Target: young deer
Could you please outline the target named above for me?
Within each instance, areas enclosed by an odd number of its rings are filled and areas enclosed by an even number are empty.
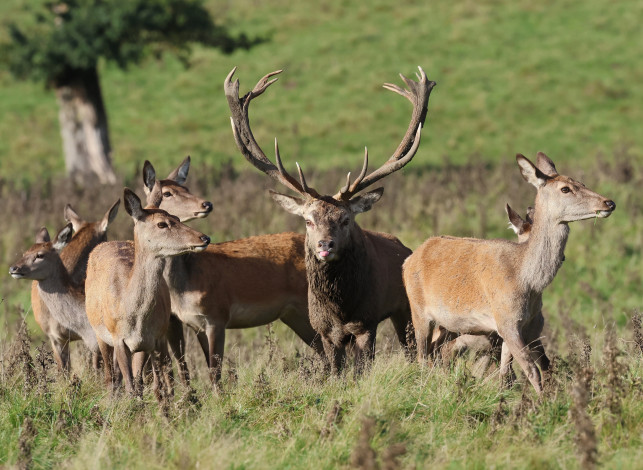
[[[209,367],[213,384],[218,384],[224,352],[225,329],[258,327],[279,319],[292,329],[304,342],[322,354],[321,342],[309,322],[307,303],[307,286],[304,261],[304,236],[292,232],[272,235],[264,235],[209,245],[205,251],[197,255],[187,254],[167,259],[164,273],[164,277],[169,287],[173,314],[195,331]],[[182,331],[181,323],[169,324],[168,339],[173,353],[177,358],[182,376],[187,377],[187,366],[183,358]],[[143,174],[148,201],[156,180],[154,168],[146,161]],[[187,211],[181,207],[177,207],[175,216]],[[169,176],[162,184],[168,184],[173,177]]]
[[[123,198],[126,211],[134,221],[134,257],[130,256],[129,243],[123,241],[105,242],[94,249],[89,258],[86,283],[86,302],[87,316],[96,334],[105,365],[106,379],[111,382],[112,374],[111,358],[113,350],[124,378],[128,392],[134,393],[134,386],[131,358],[132,353],[143,351],[149,353],[160,351],[163,360],[167,360],[166,332],[170,314],[170,301],[169,292],[162,275],[166,257],[205,250],[210,241],[209,237],[181,223],[178,218],[156,208],[144,209],[135,193],[125,187]],[[155,206],[159,205],[161,197],[160,183],[156,184]],[[155,388],[158,387],[158,364],[154,360]]]
[[[539,316],[542,290],[550,284],[563,261],[563,254],[569,231],[569,222],[597,217],[608,217],[615,208],[615,203],[592,191],[570,177],[559,175],[553,162],[543,153],[538,153],[537,167],[521,154],[516,156],[523,178],[537,188],[534,221],[527,242],[519,243],[502,240],[484,240],[449,237],[428,238],[404,263],[403,276],[411,307],[418,346],[418,360],[423,363],[430,351],[430,339],[436,324],[452,332],[466,334],[486,334],[497,332],[503,340],[501,366],[501,375],[506,375],[514,356],[539,394],[542,389],[541,376],[536,364],[545,369],[539,336],[542,329],[542,315]]]
[[[475,353],[478,358],[473,369],[481,374],[487,369],[492,358],[497,361],[501,357],[497,353],[502,340],[494,333],[487,335],[477,335],[465,334],[457,336],[439,327],[434,332],[432,348],[434,352],[439,349],[440,356],[448,362],[457,356],[461,356],[467,353]],[[528,240],[533,222],[534,208],[528,207],[526,218],[524,219],[506,203],[505,209],[509,220],[509,226],[517,236],[519,244]],[[542,352],[543,370],[549,369],[549,361],[545,354],[543,348]],[[530,337],[540,337],[541,330],[530,333]],[[541,310],[541,302],[534,302],[535,307]],[[534,314],[534,316],[542,315],[542,311]]]
[[[334,374],[340,370],[344,361],[346,344],[354,337],[359,357],[358,365],[373,358],[377,325],[382,320],[391,317],[401,344],[406,345],[406,328],[411,316],[401,277],[401,267],[403,260],[412,253],[395,236],[362,230],[355,221],[356,214],[370,210],[383,194],[383,188],[379,188],[360,196],[356,194],[407,164],[414,156],[420,144],[420,131],[426,117],[429,95],[435,83],[428,80],[421,68],[417,83],[402,76],[408,90],[387,83],[383,86],[410,100],[413,105],[412,118],[405,136],[395,152],[384,165],[367,176],[368,153],[366,152],[362,172],[351,184],[349,172],[346,185],[334,196],[322,195],[307,185],[303,173],[299,167],[299,182],[286,172],[282,164],[277,145],[275,140],[276,167],[266,156],[257,143],[250,129],[248,111],[251,100],[260,95],[277,79],[268,80],[282,71],[273,72],[263,77],[251,92],[239,98],[239,80],[231,81],[236,68],[225,78],[224,87],[230,109],[234,137],[240,151],[249,162],[272,178],[304,197],[299,198],[271,192],[272,197],[286,210],[306,220],[305,259],[308,284],[308,305],[311,324],[321,337],[325,352]]]
[[[84,343],[93,354],[98,354],[98,344],[93,330],[85,313],[85,298],[82,286],[73,281],[58,252],[72,240],[72,224],[68,223],[57,235],[52,243],[47,229],[43,227],[36,236],[35,244],[26,251],[18,262],[10,267],[9,272],[14,279],[31,279],[36,281],[39,301],[35,306],[34,312],[43,304],[50,316],[41,317],[42,309],[38,314],[44,326],[42,330],[51,335],[54,352],[60,359],[60,363],[64,371],[68,366],[68,341],[78,339],[82,339]]]
[[[64,217],[67,222],[72,224],[74,235],[69,243],[60,252],[60,258],[71,279],[72,284],[76,285],[84,292],[84,284],[89,254],[98,243],[106,241],[106,230],[117,214],[120,201],[118,199],[99,222],[87,222],[78,215],[68,203],[64,210]],[[32,281],[31,302],[35,320],[50,341],[52,347],[54,358],[60,370],[68,371],[70,367],[69,357],[69,342],[81,339],[79,335],[65,327],[50,312],[46,304],[40,296],[38,281]],[[98,368],[100,354],[96,353],[92,355],[94,368]],[[83,312],[83,317],[87,316]]]

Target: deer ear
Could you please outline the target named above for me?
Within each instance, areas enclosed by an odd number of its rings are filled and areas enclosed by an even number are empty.
[[[80,228],[85,222],[77,213],[70,204],[66,204],[64,211],[64,217],[65,221],[73,223],[72,224],[74,232],[77,232]]]
[[[524,221],[517,212],[515,212],[507,203],[505,208],[510,222],[509,225],[516,235],[520,235],[524,230]]]
[[[50,236],[46,227],[42,227],[37,233],[35,239],[35,243],[39,244],[40,243],[45,243],[50,241]]]
[[[184,185],[188,175],[191,160],[191,156],[187,156],[179,166],[173,171],[168,175],[166,179],[171,180],[175,182],[180,185]]]
[[[69,223],[57,234],[52,246],[56,251],[60,251],[70,242],[72,238],[73,228],[72,223]]]
[[[124,206],[126,211],[130,216],[136,220],[139,220],[145,216],[145,212],[137,195],[133,191],[128,188],[124,188],[124,192],[123,196]]]
[[[303,209],[305,204],[305,200],[295,197],[286,195],[270,190],[269,191],[272,198],[287,211],[295,215],[303,216]]]
[[[527,208],[526,219],[526,220],[529,224],[533,224],[534,222],[535,209],[531,206]]]
[[[350,210],[354,213],[362,213],[370,210],[375,203],[380,200],[385,188],[381,187],[369,192],[354,198],[349,201]]]
[[[147,159],[144,164],[143,171],[144,191],[146,195],[150,193],[154,186],[156,179],[156,175],[155,170],[151,163]]]
[[[551,177],[554,177],[558,175],[554,162],[546,155],[542,152],[537,152],[537,163],[536,165],[542,172]]]
[[[516,160],[519,165],[521,173],[524,179],[531,184],[537,188],[544,186],[549,177],[541,171],[530,161],[525,157],[521,154],[516,154]]]
[[[120,204],[120,199],[115,202],[104,216],[100,224],[100,231],[105,232],[110,224],[111,224],[117,215]]]

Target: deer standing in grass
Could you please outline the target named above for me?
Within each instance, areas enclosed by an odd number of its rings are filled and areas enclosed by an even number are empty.
[[[248,111],[251,100],[260,95],[277,79],[269,79],[282,71],[273,72],[263,77],[251,92],[239,98],[239,80],[231,81],[236,68],[225,78],[224,87],[231,112],[231,121],[235,140],[240,151],[249,162],[275,180],[299,194],[301,198],[271,192],[272,198],[286,210],[306,220],[305,258],[308,287],[308,306],[311,324],[321,337],[325,352],[333,373],[338,373],[344,362],[346,345],[354,337],[358,361],[358,371],[364,362],[373,359],[377,324],[390,316],[400,341],[406,347],[406,328],[411,316],[401,277],[401,264],[412,252],[392,235],[362,230],[354,219],[358,213],[369,211],[382,195],[382,187],[356,197],[356,194],[407,164],[414,156],[419,146],[421,129],[426,117],[429,95],[435,83],[428,80],[421,67],[417,82],[401,76],[408,89],[389,84],[384,87],[409,99],[413,105],[412,117],[405,136],[395,152],[384,165],[367,176],[368,153],[366,152],[362,171],[352,184],[348,173],[347,184],[334,196],[320,194],[307,184],[299,166],[299,182],[286,172],[282,164],[277,144],[275,139],[276,167],[266,156],[257,143],[250,129]]]
[[[480,377],[487,369],[492,359],[500,361],[499,348],[503,342],[495,332],[489,335],[478,335],[464,334],[458,336],[439,327],[434,332],[432,350],[439,353],[444,360],[449,361],[468,352],[476,354],[477,360],[472,369],[475,376]],[[509,220],[509,226],[514,232],[518,239],[518,243],[522,243],[528,240],[533,222],[534,212],[532,207],[528,208],[525,220],[506,203],[505,209]],[[529,333],[529,337],[540,337],[544,320],[531,323],[538,330]],[[531,314],[533,317],[542,316],[542,302],[535,301],[533,307],[539,311]],[[549,360],[542,349],[542,358],[543,370],[547,370],[549,366]],[[507,378],[509,382],[513,381],[513,374]]]
[[[120,200],[111,207],[100,221],[89,223],[82,219],[69,204],[65,207],[64,216],[68,223],[59,233],[52,242],[46,228],[41,229],[36,237],[35,243],[9,271],[14,278],[32,279],[31,300],[35,320],[49,339],[52,347],[54,358],[60,370],[68,371],[70,367],[69,342],[82,339],[93,355],[93,365],[97,370],[100,356],[94,334],[87,319],[84,306],[84,282],[89,254],[95,246],[106,240],[106,230],[117,214]],[[75,234],[72,238],[72,228]]]
[[[307,289],[304,259],[304,236],[295,233],[269,234],[209,245],[204,252],[196,255],[190,253],[170,258],[166,261],[164,276],[170,291],[172,313],[196,332],[207,362],[213,384],[217,385],[220,380],[225,341],[225,330],[256,327],[270,323],[279,319],[292,329],[301,339],[318,353],[323,354],[322,343],[308,320]],[[146,161],[143,172],[145,188],[149,204],[156,178],[154,168]],[[169,343],[175,354],[183,337],[182,325],[170,324],[168,331]],[[183,220],[192,213],[189,207],[183,203],[167,210]],[[179,360],[180,369],[187,374],[187,367],[184,360]],[[169,183],[176,177],[171,174],[168,179],[160,181],[163,186]],[[178,175],[184,183],[187,173],[186,169]],[[162,208],[167,198],[163,190]]]
[[[192,159],[188,155],[180,165],[176,168],[164,179],[160,180],[162,198],[160,203],[159,208],[179,218],[182,223],[198,218],[206,218],[214,208],[212,203],[191,193],[185,185]],[[172,312],[167,332],[167,337],[171,352],[177,362],[179,377],[182,383],[189,384],[189,372],[185,358],[185,340],[182,321]],[[143,169],[144,191],[148,199],[148,205],[151,201],[156,180],[156,174],[152,165],[146,161]],[[131,247],[131,255],[133,260],[134,250],[132,242]],[[136,369],[144,365],[136,363]]]
[[[569,232],[568,222],[598,217],[609,217],[615,208],[614,202],[588,189],[581,183],[558,173],[553,162],[544,153],[538,153],[537,166],[520,154],[516,158],[523,178],[537,188],[534,218],[528,241],[520,243],[503,240],[482,240],[466,238],[444,237],[429,238],[404,263],[403,276],[412,312],[418,349],[418,360],[423,364],[431,350],[430,339],[436,324],[451,332],[465,334],[486,334],[497,332],[503,340],[500,374],[506,376],[514,357],[538,393],[542,391],[541,375],[537,365],[542,369],[546,368],[540,336],[543,321],[540,309],[543,290],[551,283],[564,258],[564,250]]]
[[[162,275],[166,257],[205,250],[210,241],[209,237],[181,223],[178,218],[158,208],[143,208],[139,199],[131,190],[125,188],[123,198],[125,209],[134,221],[134,256],[130,257],[130,243],[126,241],[105,242],[94,249],[89,258],[86,283],[86,305],[87,315],[96,335],[105,364],[106,380],[112,382],[112,356],[114,352],[128,392],[134,393],[134,379],[132,371],[132,353],[160,351],[162,361],[168,360],[166,335],[170,314],[170,298],[168,289]],[[155,390],[159,388],[159,363],[153,359]],[[160,182],[156,182],[154,205],[158,206],[162,197]],[[141,379],[140,374],[137,378],[137,386]]]

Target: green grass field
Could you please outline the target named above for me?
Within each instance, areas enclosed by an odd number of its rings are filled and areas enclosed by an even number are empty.
[[[36,230],[45,224],[52,233],[63,225],[62,210],[68,201],[87,219],[99,218],[122,193],[122,185],[140,189],[141,162],[149,158],[163,177],[189,153],[194,159],[187,186],[216,204],[211,216],[190,224],[219,241],[288,230],[304,231],[303,222],[274,205],[264,191],[273,184],[244,161],[234,145],[222,83],[234,65],[244,93],[269,71],[284,68],[280,80],[252,105],[251,123],[258,141],[270,156],[275,135],[288,169],[298,161],[317,190],[335,193],[348,170],[357,171],[367,144],[373,168],[383,162],[398,145],[411,116],[408,102],[380,87],[385,81],[400,84],[399,71],[411,77],[419,64],[438,84],[431,96],[428,119],[419,153],[404,170],[384,181],[385,195],[373,210],[358,217],[362,227],[394,233],[411,249],[433,234],[513,239],[503,210],[506,202],[523,214],[535,193],[521,178],[513,157],[517,151],[533,158],[539,149],[550,155],[560,170],[615,201],[618,207],[610,219],[572,223],[563,266],[544,294],[545,346],[557,365],[544,395],[539,399],[521,377],[511,389],[502,388],[493,369],[483,380],[473,379],[474,359],[464,357],[450,367],[424,367],[406,362],[386,321],[379,329],[377,358],[371,370],[356,380],[350,367],[344,377],[327,379],[309,351],[284,325],[228,332],[222,393],[211,393],[202,356],[191,339],[188,359],[196,390],[192,398],[180,384],[172,401],[158,405],[148,389],[142,401],[111,396],[89,369],[82,346],[73,346],[74,378],[60,377],[49,363],[48,349],[31,313],[28,282],[12,280],[5,272],[0,288],[0,466],[27,468],[385,468],[591,468],[595,459],[601,468],[643,468],[643,335],[635,320],[643,309],[643,134],[638,130],[643,119],[642,4],[633,1],[539,2],[370,2],[359,5],[333,0],[316,2],[207,2],[216,17],[235,30],[268,38],[254,49],[229,55],[196,48],[189,70],[170,57],[125,71],[101,63],[100,72],[112,132],[113,158],[121,182],[113,187],[77,189],[65,180],[55,96],[40,84],[16,81],[0,69],[0,264],[6,268],[31,244]],[[123,209],[110,231],[110,239],[131,238],[131,222]],[[0,17],[5,21],[20,15],[24,0],[0,2]],[[24,316],[32,340],[16,332]]]

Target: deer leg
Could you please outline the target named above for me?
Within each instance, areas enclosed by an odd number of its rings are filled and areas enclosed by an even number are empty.
[[[307,313],[304,315],[298,310],[293,309],[282,316],[280,320],[290,328],[308,345],[313,348],[320,357],[324,357],[324,350],[320,335],[314,330],[310,324]]]
[[[501,350],[501,356],[499,374],[501,381],[507,386],[511,386],[515,380],[516,376],[511,367],[513,361],[513,357],[506,342],[503,342]]]
[[[435,321],[429,321],[427,325],[420,325],[414,322],[416,343],[417,347],[417,359],[419,364],[423,365],[427,364],[429,356],[432,352],[432,343],[433,333],[435,326]]]
[[[134,383],[136,394],[142,396],[142,392],[143,388],[144,378],[147,375],[149,378],[149,371],[148,367],[153,366],[150,355],[144,351],[140,351],[133,354],[132,357],[132,372],[134,380]]]
[[[416,352],[417,345],[416,344],[416,338],[409,310],[403,310],[392,314],[390,318],[395,330],[398,340],[404,349],[407,359],[411,360]]]
[[[220,381],[224,349],[225,339],[225,325],[222,324],[218,325],[208,325],[206,328],[206,333],[208,341],[208,365],[213,386],[218,387]]]
[[[330,364],[331,368],[331,374],[338,375],[342,369],[345,361],[345,345],[341,344],[337,346],[326,336],[322,336],[322,342],[327,359]]]
[[[69,340],[60,340],[52,336],[49,338],[52,347],[53,355],[59,370],[65,373],[68,373],[70,369],[69,352]]]
[[[118,339],[114,341],[114,349],[117,361],[125,382],[125,386],[128,393],[134,395],[135,391],[134,386],[134,382],[132,370],[132,354],[130,350],[122,339]]]
[[[106,386],[110,388],[114,391],[116,387],[114,380],[113,374],[114,370],[113,355],[113,348],[99,338],[97,338],[97,342],[103,359],[104,368],[105,382]]]
[[[190,382],[189,372],[186,360],[185,359],[185,341],[183,325],[179,318],[172,314],[170,317],[169,325],[167,331],[167,342],[174,357],[177,363],[177,366],[180,382],[187,386]]]
[[[375,330],[369,330],[361,334],[355,336],[356,347],[356,375],[361,375],[364,368],[371,364],[374,359],[375,353],[375,340],[376,334]]]
[[[92,354],[92,366],[94,371],[97,372],[100,370],[101,364],[101,359],[102,357],[99,351],[93,351]]]
[[[539,395],[542,391],[542,384],[540,372],[531,356],[530,350],[528,346],[521,337],[518,331],[505,332],[499,332],[503,339],[503,357],[505,354],[505,344],[509,353],[517,360],[530,382],[534,387]]]
[[[544,319],[541,313],[535,317],[524,331],[525,339],[529,345],[532,353],[532,357],[541,369],[544,372],[549,370],[550,366],[550,361],[546,354],[541,340],[541,336],[544,325]]]
[[[209,346],[208,339],[207,335],[205,331],[200,331],[196,333],[197,339],[202,350],[204,354],[204,357],[206,361],[206,364],[209,364]]]

